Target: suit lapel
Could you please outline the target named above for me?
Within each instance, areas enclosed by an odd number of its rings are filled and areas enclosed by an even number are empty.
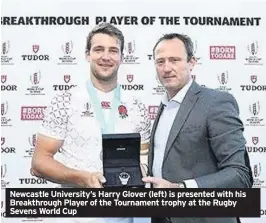
[[[154,122],[151,133],[150,146],[148,157],[148,175],[152,176],[152,168],[154,153],[154,141],[155,133],[159,120],[159,119],[164,108],[164,107],[163,103],[161,103],[158,110],[158,113],[154,121]]]
[[[169,134],[169,135],[165,150],[163,163],[163,165],[168,155],[174,141],[178,135],[187,118],[195,104],[198,98],[198,97],[197,93],[201,90],[200,89],[199,85],[194,82],[193,82],[184,99],[180,106],[179,110],[175,118]]]

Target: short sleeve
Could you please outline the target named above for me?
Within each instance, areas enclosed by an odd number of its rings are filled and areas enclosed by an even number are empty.
[[[45,109],[44,118],[40,128],[39,133],[46,136],[60,140],[64,140],[66,136],[67,130],[67,125],[70,112],[70,106],[71,94],[67,92],[63,92],[65,93],[57,94],[51,101],[51,102],[47,108]]]

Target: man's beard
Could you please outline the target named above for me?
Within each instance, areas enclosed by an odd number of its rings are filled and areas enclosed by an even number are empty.
[[[95,69],[92,69],[91,71],[94,77],[99,80],[102,81],[109,81],[115,78],[117,74],[117,70],[114,70],[112,74],[107,76],[102,75],[98,73]]]

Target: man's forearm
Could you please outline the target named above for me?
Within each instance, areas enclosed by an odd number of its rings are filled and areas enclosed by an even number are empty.
[[[59,162],[48,156],[45,156],[40,159],[34,158],[32,162],[32,168],[31,170],[32,174],[38,177],[42,177],[52,182],[60,184],[67,184],[79,186],[85,186],[81,179],[81,171],[75,170],[67,167]]]

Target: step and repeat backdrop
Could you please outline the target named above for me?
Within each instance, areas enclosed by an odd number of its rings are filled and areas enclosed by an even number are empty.
[[[125,94],[139,96],[145,103],[149,111],[150,119],[153,121],[157,113],[159,103],[164,90],[156,76],[152,54],[153,46],[161,35],[166,33],[175,32],[186,34],[192,38],[194,45],[194,53],[197,59],[197,63],[193,73],[194,80],[204,86],[233,94],[237,100],[240,110],[240,116],[245,127],[246,148],[250,156],[254,180],[254,187],[262,188],[261,211],[261,218],[242,218],[243,223],[263,223],[266,219],[266,47],[265,34],[266,26],[265,1],[231,2],[230,4],[208,1],[201,2],[193,1],[92,1],[28,1],[3,0],[1,12],[1,116],[1,185],[2,189],[1,214],[2,222],[55,222],[50,218],[29,218],[13,219],[5,218],[5,204],[4,200],[5,188],[12,187],[52,187],[57,186],[47,181],[31,176],[29,171],[36,141],[36,132],[40,126],[44,111],[51,98],[57,93],[83,84],[89,76],[89,64],[85,58],[85,48],[87,35],[94,26],[102,22],[110,22],[122,30],[125,36],[124,60],[119,71],[119,81]]]

